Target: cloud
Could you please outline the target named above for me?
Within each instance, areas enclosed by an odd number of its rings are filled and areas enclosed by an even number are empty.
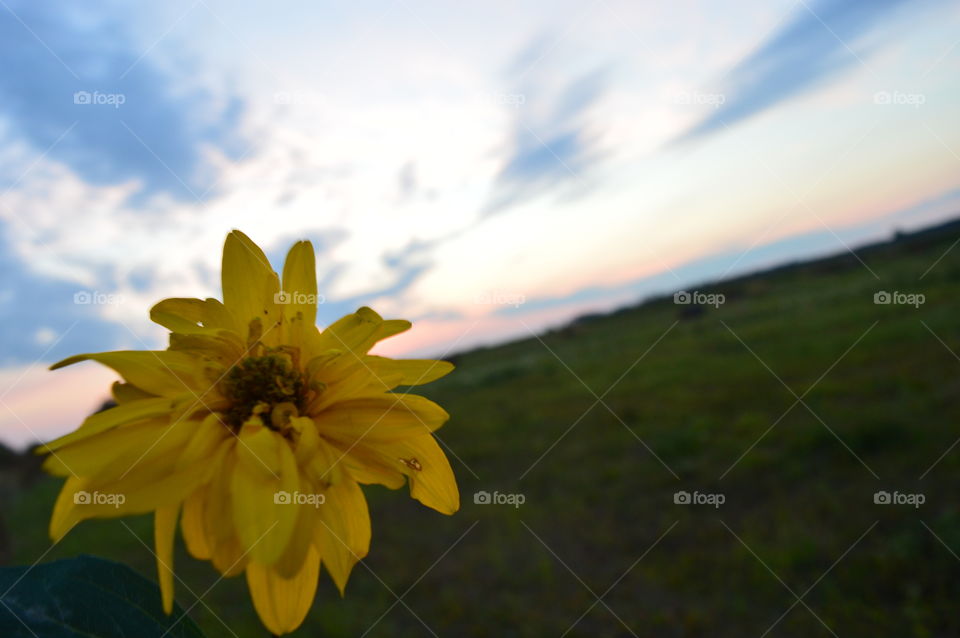
[[[0,225],[0,322],[8,328],[0,332],[0,367],[32,363],[41,359],[48,363],[82,351],[110,350],[128,344],[134,337],[113,322],[98,316],[105,303],[123,303],[123,296],[116,293],[115,288],[105,283],[96,289],[37,275],[13,258],[13,251],[5,239],[5,225]]]
[[[514,108],[507,160],[494,181],[492,194],[484,209],[484,215],[494,214],[512,205],[579,181],[600,157],[597,132],[592,128],[588,115],[590,108],[602,97],[607,86],[608,73],[606,68],[595,68],[573,72],[551,60],[556,54],[552,52],[553,45],[545,38],[538,38],[518,55],[509,68],[514,91],[497,93],[498,101],[505,108]]]
[[[884,21],[889,21],[899,8],[908,4],[906,0],[808,0],[799,4],[791,18],[768,39],[733,68],[717,89],[724,98],[724,103],[672,142],[677,143],[703,138],[763,112],[794,97],[812,90],[861,64],[878,45],[867,42]]]
[[[201,90],[186,90],[184,83],[157,65],[144,44],[136,44],[118,20],[104,17],[116,13],[96,3],[79,5],[62,0],[40,3],[25,1],[5,3],[0,10],[0,57],[8,61],[0,75],[0,89],[5,97],[0,106],[0,118],[6,119],[17,140],[25,141],[39,152],[66,164],[84,180],[97,185],[111,185],[136,180],[141,184],[141,195],[166,193],[180,200],[194,200],[215,183],[215,174],[203,154],[208,147],[232,156],[243,144],[235,130],[245,107],[237,97],[222,98]]]

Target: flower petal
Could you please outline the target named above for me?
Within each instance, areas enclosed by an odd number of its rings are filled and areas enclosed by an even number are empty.
[[[459,509],[459,492],[453,472],[445,455],[431,434],[425,433],[393,441],[374,441],[365,438],[351,444],[335,441],[336,445],[345,451],[349,450],[348,455],[351,459],[350,470],[358,480],[369,480],[389,486],[395,485],[397,475],[407,475],[411,496],[425,505],[445,514],[452,514]],[[363,468],[366,472],[358,475],[353,469],[354,465]]]
[[[425,384],[436,380],[450,373],[455,367],[447,361],[437,360],[393,359],[376,356],[367,356],[365,361],[387,391],[400,386],[411,386]]]
[[[355,480],[350,479],[331,486],[325,493],[325,501],[319,508],[320,524],[316,526],[316,543],[322,550],[323,562],[342,595],[350,573],[356,563],[367,555],[371,537],[371,528],[368,507],[362,490]]]
[[[117,381],[111,386],[111,393],[115,401],[119,404],[123,404],[142,399],[156,398],[156,396],[128,383],[124,383]]]
[[[316,548],[311,546],[298,573],[291,578],[283,578],[271,567],[255,561],[250,562],[246,570],[246,578],[255,609],[264,625],[275,635],[292,632],[301,625],[313,602],[318,582],[320,565],[320,556]]]
[[[239,334],[243,333],[244,327],[239,325],[223,304],[218,300],[210,298],[204,300],[192,298],[171,298],[160,301],[151,308],[150,313],[151,320],[172,331],[185,334],[204,333],[220,329],[229,330]]]
[[[374,441],[390,441],[434,431],[443,425],[449,418],[449,414],[434,402],[421,396],[386,393],[380,396],[351,399],[338,402],[314,417],[318,428],[324,435],[347,443],[363,439]]]
[[[180,508],[179,504],[158,508],[155,513],[154,522],[155,543],[158,571],[158,578],[161,590],[163,607],[164,611],[168,615],[172,613],[174,594],[173,549],[176,526]]]
[[[282,578],[293,578],[300,569],[313,541],[315,527],[318,525],[317,518],[317,506],[309,503],[295,503],[288,506],[296,510],[296,522],[286,549],[273,567]]]
[[[116,351],[110,352],[83,354],[72,356],[51,366],[52,371],[85,360],[93,360],[113,369],[128,382],[149,393],[160,396],[172,397],[187,391],[192,391],[199,388],[197,372],[198,364],[195,358],[185,353],[166,351]]]
[[[212,479],[205,490],[203,510],[203,527],[207,545],[210,551],[210,558],[215,568],[226,577],[241,574],[249,559],[249,555],[240,544],[233,523],[233,502],[231,489],[232,479],[237,462],[236,448],[239,444],[234,436],[222,442],[218,461],[214,464],[215,470],[212,475]]]
[[[44,453],[56,450],[62,447],[101,433],[121,425],[128,425],[168,415],[172,407],[171,401],[166,398],[148,398],[140,400],[135,400],[94,414],[86,418],[78,429],[37,448],[38,453]]]
[[[75,495],[85,490],[85,480],[78,477],[72,476],[67,479],[58,496],[52,512],[49,528],[49,535],[54,542],[59,541],[81,518],[76,508]]]
[[[286,258],[283,269],[282,290],[288,296],[284,298],[284,314],[289,319],[295,319],[299,316],[303,322],[309,326],[313,326],[316,321],[317,297],[317,288],[315,258],[313,246],[309,241],[299,241],[292,246]]]
[[[234,230],[227,236],[224,247],[221,273],[224,304],[241,326],[246,326],[256,318],[260,318],[265,325],[272,324],[275,319],[271,319],[276,313],[275,296],[279,291],[279,280],[263,251],[242,232]]]
[[[362,395],[373,384],[378,383],[371,370],[364,365],[363,359],[349,351],[341,351],[329,358],[325,365],[315,366],[308,379],[311,385],[318,384],[323,389],[310,400],[306,411],[311,414],[317,414],[336,402]],[[374,391],[378,393],[385,392],[382,384]]]
[[[408,330],[411,325],[409,321],[403,320],[383,320],[381,316],[368,307],[362,307],[357,312],[342,318],[330,325],[321,334],[315,345],[319,350],[316,355],[325,350],[334,349],[346,350],[358,355],[364,354],[377,342],[381,340]]]
[[[240,434],[236,450],[237,460],[231,481],[233,518],[238,538],[252,560],[267,565],[275,563],[284,552],[293,533],[297,518],[297,508],[277,495],[281,493],[294,494],[299,488],[299,471],[292,451],[284,438],[274,431],[262,426],[245,426]]]
[[[188,552],[197,559],[206,560],[211,558],[211,551],[208,543],[204,526],[204,510],[207,488],[204,486],[199,488],[184,501],[181,519],[181,530]]]
[[[172,436],[167,418],[155,418],[147,421],[81,438],[61,447],[44,461],[43,469],[57,476],[76,475],[97,478],[104,482],[117,479],[138,467],[143,468],[144,455],[149,455],[151,460],[162,460],[167,454],[175,452],[174,446],[179,445],[184,439],[185,429],[179,426],[176,433],[182,436]]]
[[[213,462],[195,463],[183,469],[176,469],[173,464],[177,460],[174,456],[162,462],[146,460],[127,476],[112,480],[103,480],[96,474],[82,478],[70,476],[64,485],[57,500],[51,522],[50,534],[57,541],[78,522],[91,518],[109,518],[150,512],[166,506],[177,506],[211,478],[223,452],[219,452]]]
[[[191,334],[171,333],[169,350],[190,353],[200,358],[216,362],[225,369],[234,365],[246,352],[245,343],[234,333],[223,329],[205,334]]]

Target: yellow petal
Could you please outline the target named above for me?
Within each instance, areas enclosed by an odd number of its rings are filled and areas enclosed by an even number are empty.
[[[316,414],[324,410],[336,402],[370,393],[370,385],[377,382],[371,370],[365,366],[362,359],[350,352],[342,352],[335,357],[325,366],[317,369],[310,379],[310,384],[320,384],[323,389],[309,404],[306,411],[311,414]],[[379,393],[385,392],[381,385],[375,392]]]
[[[292,578],[300,569],[313,542],[318,513],[317,508],[322,506],[309,503],[291,504],[296,511],[296,522],[286,549],[274,565],[275,570],[282,578]],[[301,490],[316,497],[318,493],[309,488]]]
[[[210,478],[208,463],[180,471],[174,471],[169,467],[158,473],[131,476],[119,481],[103,482],[94,479],[78,479],[71,477],[64,486],[58,498],[51,521],[51,535],[57,540],[77,523],[88,518],[110,518],[147,513],[168,506],[177,506]]]
[[[141,422],[99,433],[62,446],[44,462],[44,469],[53,474],[63,476],[73,474],[96,478],[102,481],[108,481],[135,474],[142,474],[157,465],[172,467],[181,449],[187,444],[197,424],[193,422],[184,421],[168,424],[166,418],[155,418],[148,421]]]
[[[70,477],[66,481],[59,494],[54,506],[49,527],[49,533],[52,540],[57,543],[81,518],[76,508],[75,495],[84,491],[85,481],[78,477]]]
[[[454,474],[448,460],[432,435],[425,435],[406,439],[398,443],[394,449],[399,455],[408,477],[411,496],[427,506],[447,515],[455,513],[460,507],[459,492]],[[420,467],[416,469],[411,467],[413,458]]]
[[[308,459],[304,460],[302,467],[303,475],[307,483],[321,491],[331,484],[336,484],[343,480],[347,457],[342,451],[336,448],[324,438],[318,436],[316,442],[313,455]]]
[[[271,567],[252,560],[246,568],[246,577],[252,600],[260,618],[266,627],[276,636],[294,631],[301,625],[312,604],[315,594],[319,575],[320,557],[316,549],[310,546],[300,571],[292,578],[283,578]]]
[[[195,430],[192,434],[188,443],[182,450],[177,461],[177,469],[185,469],[200,464],[207,464],[214,458],[224,441],[233,436],[232,432],[228,428],[222,421],[219,415],[215,413],[210,413],[199,424],[193,423]]]
[[[203,486],[194,491],[184,502],[180,524],[184,540],[189,553],[197,559],[206,560],[211,558],[211,551],[208,543],[204,526],[204,511],[207,488]]]
[[[390,441],[435,431],[449,419],[449,414],[437,404],[421,396],[388,393],[380,396],[352,399],[338,402],[315,417],[317,426],[322,435],[348,443],[362,439],[372,441]]]
[[[174,596],[174,583],[173,558],[174,538],[179,510],[179,505],[157,508],[154,519],[155,541],[158,571],[158,578],[161,590],[163,607],[165,613],[169,615],[172,611]]]
[[[401,488],[406,482],[405,475],[396,468],[382,465],[370,465],[347,454],[341,462],[351,477],[359,483],[366,485],[372,484],[381,485],[393,490]]]
[[[51,366],[52,371],[85,360],[96,361],[116,371],[128,382],[151,394],[170,397],[199,388],[196,375],[197,363],[195,358],[185,353],[166,351],[117,351],[111,352],[83,354],[72,356]]]
[[[187,334],[196,333],[205,333],[219,329],[228,330],[238,333],[242,332],[243,326],[239,325],[223,304],[218,300],[210,298],[204,300],[191,298],[170,298],[162,301],[153,306],[150,312],[150,319],[174,332]]]
[[[205,542],[210,554],[210,559],[216,569],[225,577],[235,576],[243,572],[250,557],[241,546],[232,523],[233,500],[231,491],[232,477],[237,462],[236,453],[237,439],[233,435],[222,442],[210,481],[206,486],[201,515]]]
[[[273,324],[279,317],[274,296],[279,292],[279,280],[263,251],[242,232],[234,230],[227,236],[224,247],[222,266],[222,283],[224,304],[241,326],[247,326],[249,322],[257,318],[261,319],[265,327]]]
[[[391,320],[385,320],[380,326],[372,341],[366,349],[368,349],[378,342],[409,330],[412,326],[411,321],[400,319],[393,319]]]
[[[302,466],[309,462],[315,455],[320,442],[315,423],[308,417],[296,417],[290,420],[290,425],[295,431],[297,436],[295,448],[295,455],[298,466]]]
[[[170,350],[186,352],[217,363],[225,369],[233,365],[246,353],[245,343],[233,332],[220,330],[206,334],[191,334],[171,333],[170,338]]]
[[[195,422],[184,422],[171,425],[161,424],[136,425],[104,433],[65,447],[46,460],[44,468],[59,473],[77,472],[83,479],[71,476],[60,493],[51,522],[51,534],[58,538],[79,521],[90,518],[106,518],[145,513],[167,506],[177,505],[212,478],[223,452],[213,448],[211,432],[220,436],[220,429]]]
[[[278,495],[292,495],[299,490],[299,472],[294,455],[285,439],[277,433],[265,427],[245,428],[241,432],[236,450],[237,460],[231,482],[233,519],[239,541],[245,550],[250,552],[250,559],[269,566],[275,563],[286,549],[295,527],[298,508]]]
[[[298,436],[294,452],[297,463],[301,470],[301,478],[305,486],[309,486],[316,492],[320,492],[329,485],[337,483],[341,480],[344,468],[339,462],[345,458],[344,454],[319,436],[315,422],[308,417],[299,417],[290,421],[291,425],[296,429]]]
[[[318,508],[321,524],[316,526],[316,543],[322,550],[323,562],[342,595],[350,573],[356,563],[368,554],[371,535],[371,528],[368,508],[362,489],[354,480],[346,480],[330,487],[325,493],[325,502]]]
[[[376,356],[367,356],[365,361],[387,391],[401,385],[408,386],[425,384],[438,379],[450,373],[455,367],[447,361],[435,360],[393,359]]]
[[[410,328],[410,322],[403,320],[390,320],[384,321],[381,316],[368,307],[362,307],[355,313],[343,317],[326,328],[321,334],[316,346],[322,350],[335,349],[346,350],[358,355],[366,353],[376,342],[402,332]]]
[[[101,433],[118,426],[136,423],[168,415],[172,407],[171,401],[166,398],[149,398],[132,401],[94,414],[86,418],[80,428],[73,432],[60,437],[38,448],[38,452],[46,452],[56,450],[62,447]]]
[[[284,264],[282,289],[285,294],[283,312],[288,319],[302,321],[312,327],[316,321],[317,297],[317,288],[315,258],[313,246],[309,241],[299,241],[292,246],[287,256]]]
[[[459,492],[453,472],[445,455],[431,434],[425,433],[393,441],[377,441],[364,439],[349,445],[338,441],[334,443],[343,450],[349,450],[348,455],[352,459],[351,472],[359,480],[370,480],[392,486],[381,478],[386,477],[393,481],[398,474],[408,476],[411,496],[425,505],[445,514],[452,514],[459,509]],[[364,473],[355,473],[353,469],[354,464],[364,469]]]
[[[119,404],[123,404],[142,399],[153,398],[157,397],[129,383],[123,383],[118,381],[113,384],[111,389],[111,393],[115,401]]]

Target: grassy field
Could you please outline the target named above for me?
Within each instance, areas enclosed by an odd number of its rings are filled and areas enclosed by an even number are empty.
[[[374,531],[371,553],[355,571],[343,600],[325,574],[301,636],[473,636],[712,636],[960,636],[960,508],[957,497],[960,453],[960,372],[960,249],[947,251],[960,237],[956,224],[857,251],[870,270],[850,254],[699,288],[726,296],[724,305],[693,310],[664,299],[581,321],[543,336],[457,355],[458,371],[425,391],[453,415],[440,433],[458,477],[464,506],[453,518],[436,514],[397,492],[368,488]],[[126,562],[154,578],[150,518],[85,522],[49,553],[46,524],[59,482],[44,478],[7,498],[4,514],[11,537],[7,558],[18,564],[88,552]],[[254,615],[242,578],[219,581],[212,568],[188,557],[180,544],[177,555],[178,599],[210,636],[267,636]],[[874,304],[877,291],[924,294],[922,306]],[[522,506],[473,503],[477,490],[524,495]],[[922,506],[874,504],[878,490],[924,496]],[[675,504],[679,491],[724,497],[721,506]]]

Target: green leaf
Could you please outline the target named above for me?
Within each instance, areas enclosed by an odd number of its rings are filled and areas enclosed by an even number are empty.
[[[159,586],[122,564],[90,556],[83,556],[32,566],[17,566],[0,569],[0,636],[7,638],[168,638],[202,638],[202,634],[193,621],[176,604],[170,617],[163,613]]]

